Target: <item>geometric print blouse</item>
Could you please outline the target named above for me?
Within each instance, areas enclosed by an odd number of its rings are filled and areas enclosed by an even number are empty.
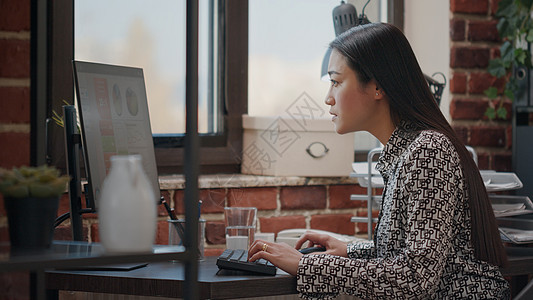
[[[431,130],[417,131],[410,129],[404,123],[396,129],[381,153],[376,167],[384,179],[384,186],[379,217],[373,241],[358,241],[348,245],[348,258],[329,255],[304,255],[300,261],[297,273],[297,289],[303,299],[326,299],[336,297],[339,293],[353,295],[363,299],[510,299],[510,292],[508,284],[497,267],[476,259],[471,243],[470,213],[464,177],[458,154],[450,141],[445,135]]]

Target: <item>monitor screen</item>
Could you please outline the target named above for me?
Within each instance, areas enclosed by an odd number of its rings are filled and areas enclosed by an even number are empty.
[[[158,178],[151,127],[149,117],[143,70],[139,68],[74,61],[74,70],[76,86],[77,102],[80,119],[86,170],[90,187],[88,192],[97,205],[102,184],[109,171],[111,162],[110,158],[115,155],[141,154],[144,170],[152,185],[156,200],[160,198]]]

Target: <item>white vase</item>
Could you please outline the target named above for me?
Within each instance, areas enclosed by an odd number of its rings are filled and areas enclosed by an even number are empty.
[[[111,156],[111,169],[104,181],[98,203],[99,234],[102,245],[106,252],[120,253],[135,252],[151,252],[155,238],[156,230],[156,209],[157,203],[150,183],[143,169],[140,155]]]

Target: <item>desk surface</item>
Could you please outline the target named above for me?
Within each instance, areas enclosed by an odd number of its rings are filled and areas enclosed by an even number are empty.
[[[172,259],[183,259],[187,257],[184,247],[178,246],[169,246],[159,245],[155,247],[151,253],[110,254],[105,253],[101,245],[97,243],[93,243],[70,241],[54,241],[50,249],[36,253],[10,253],[9,244],[5,243],[0,244],[0,272],[36,270],[41,270],[53,268],[62,268],[72,266],[78,266],[99,264],[122,263],[135,263],[141,261],[162,261]]]
[[[183,263],[163,262],[153,262],[144,267],[129,271],[47,271],[46,276],[46,284],[48,289],[121,294],[131,294],[145,296],[182,297],[184,285],[184,267]],[[238,272],[234,272],[230,275],[222,275],[216,265],[216,257],[206,257],[199,265],[199,272],[198,281],[200,299],[220,299],[282,295],[297,293],[295,277],[279,270],[277,276],[248,275]]]
[[[148,296],[182,297],[184,284],[184,265],[180,263],[164,262],[153,262],[144,267],[129,271],[48,271],[46,275],[47,288],[54,290],[64,290],[139,295]],[[296,294],[296,278],[278,270],[277,276],[232,275],[217,275],[216,257],[208,257],[199,263],[199,276],[198,280],[201,299],[221,299]],[[504,276],[512,276],[529,274],[533,273],[533,248],[520,248],[516,249],[508,249],[509,256],[509,265],[501,270]]]

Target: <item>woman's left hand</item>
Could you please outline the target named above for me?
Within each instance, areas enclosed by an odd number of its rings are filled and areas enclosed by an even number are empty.
[[[296,275],[298,267],[299,261],[303,255],[299,251],[285,243],[277,243],[267,242],[263,240],[256,240],[251,246],[248,251],[248,258],[251,262],[262,258],[267,260],[279,268],[292,275]]]

